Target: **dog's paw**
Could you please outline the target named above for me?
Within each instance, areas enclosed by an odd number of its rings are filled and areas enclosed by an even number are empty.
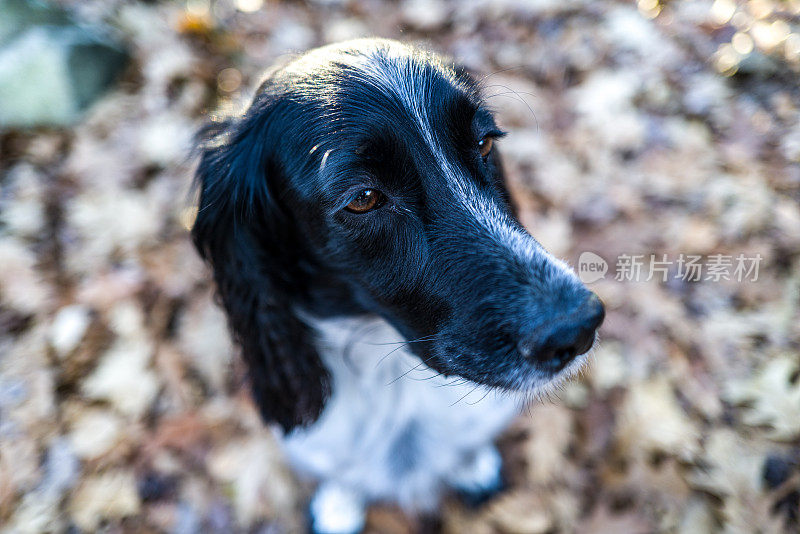
[[[314,534],[358,534],[364,529],[366,514],[366,504],[361,496],[352,491],[333,483],[322,483],[315,493],[309,505],[310,521],[310,531]]]
[[[479,507],[507,488],[502,473],[502,459],[495,447],[490,445],[478,450],[450,479],[450,484],[457,493],[460,499],[469,507]]]

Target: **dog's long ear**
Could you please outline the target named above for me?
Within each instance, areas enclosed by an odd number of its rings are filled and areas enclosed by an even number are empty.
[[[297,243],[288,216],[279,204],[276,192],[283,179],[277,151],[285,120],[283,106],[263,94],[243,117],[207,127],[195,179],[200,192],[197,218],[192,230],[195,246],[212,267],[218,293],[226,311],[233,336],[241,346],[248,369],[253,395],[263,418],[268,422],[277,422],[287,431],[314,421],[320,413],[329,392],[329,376],[313,345],[313,331],[296,315],[294,294],[301,290],[302,282],[297,279]]]

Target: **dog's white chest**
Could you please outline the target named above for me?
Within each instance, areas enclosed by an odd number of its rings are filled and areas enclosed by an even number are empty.
[[[318,345],[321,355],[332,375],[333,391],[320,419],[311,427],[293,432],[283,440],[290,460],[296,469],[359,491],[368,499],[390,499],[412,508],[434,507],[439,488],[449,481],[503,430],[518,411],[518,399],[459,379],[441,377],[407,350],[403,338],[383,320],[372,319],[336,319],[313,322],[320,335]]]

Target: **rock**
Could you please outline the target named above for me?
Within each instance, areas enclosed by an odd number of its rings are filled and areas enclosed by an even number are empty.
[[[0,43],[8,41],[34,26],[43,25],[61,26],[70,23],[65,11],[52,6],[45,2],[26,0],[0,0],[0,11],[4,15],[0,19]]]
[[[0,127],[64,126],[73,123],[87,107],[107,89],[125,66],[127,55],[116,42],[107,37],[99,28],[80,26],[63,11],[38,2],[19,0],[1,0],[0,5],[3,21],[0,25]]]

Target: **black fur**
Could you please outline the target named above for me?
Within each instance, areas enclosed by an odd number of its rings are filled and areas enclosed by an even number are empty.
[[[409,340],[424,338],[411,346],[426,364],[441,372],[506,389],[525,389],[541,376],[551,376],[577,354],[577,343],[568,346],[569,358],[542,342],[551,338],[552,325],[580,321],[589,293],[524,231],[513,216],[496,147],[483,159],[476,148],[481,139],[502,137],[472,77],[426,52],[383,40],[360,40],[314,51],[270,73],[245,113],[212,125],[207,132],[196,177],[202,195],[192,236],[199,251],[213,267],[215,280],[233,332],[247,361],[255,399],[265,420],[278,422],[286,430],[315,421],[329,392],[329,376],[316,351],[313,333],[302,317],[371,314],[383,316]],[[381,207],[363,215],[349,212],[344,207],[362,189],[382,190],[388,201]]]
[[[194,241],[202,256],[213,265],[215,280],[235,338],[241,346],[248,367],[254,397],[264,419],[277,422],[285,429],[313,421],[317,416],[329,391],[329,379],[313,345],[313,335],[309,328],[292,310],[296,294],[302,291],[303,280],[295,271],[298,261],[297,251],[287,245],[297,239],[289,217],[278,205],[270,184],[279,184],[281,171],[266,140],[276,134],[270,132],[269,123],[275,120],[276,107],[264,94],[261,112],[242,119],[221,124],[218,133],[212,137],[214,145],[205,145],[196,178],[201,185],[200,204],[193,232]]]

